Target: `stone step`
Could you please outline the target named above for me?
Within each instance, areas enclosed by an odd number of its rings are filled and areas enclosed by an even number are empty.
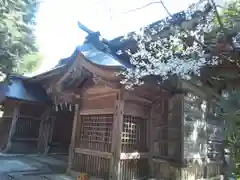
[[[8,173],[8,176],[13,176],[11,177],[20,175],[23,176],[31,176],[29,175],[33,176],[42,175],[48,174],[52,174],[53,173],[49,170],[40,170],[36,171],[28,171],[16,172],[12,172]]]
[[[29,158],[40,163],[43,165],[47,166],[50,169],[56,173],[61,173],[65,172],[68,164],[65,161],[56,159],[56,158],[49,156],[40,156],[36,157],[33,157]]]
[[[10,179],[8,175],[5,173],[1,173],[0,176],[0,180],[9,180]]]
[[[36,171],[20,172],[16,172],[8,173],[8,177],[11,179],[16,180],[45,180],[46,178],[44,179],[41,175],[51,174],[53,172],[49,171],[45,170],[47,171]]]
[[[12,176],[13,180],[49,180],[45,178],[40,176],[27,176],[17,175],[13,177]]]
[[[76,178],[71,177],[64,174],[50,174],[48,173],[44,174],[46,173],[40,174],[30,174],[27,173],[23,174],[15,174],[9,175],[7,176],[13,180],[76,180]],[[6,176],[5,178],[7,179]],[[3,180],[5,180],[4,178]]]
[[[6,160],[8,159],[2,159],[4,160],[0,160],[0,172],[6,172],[23,171],[35,171],[39,169],[38,167],[33,166],[33,165],[22,161],[17,159],[12,159]]]
[[[42,175],[43,177],[49,180],[75,180],[77,179],[63,174],[50,174],[48,175]]]

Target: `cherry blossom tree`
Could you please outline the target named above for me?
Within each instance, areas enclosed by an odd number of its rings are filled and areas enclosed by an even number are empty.
[[[149,76],[161,76],[161,82],[173,76],[177,76],[183,79],[189,80],[193,77],[200,77],[203,69],[206,67],[213,67],[223,62],[228,61],[237,65],[240,53],[240,7],[240,1],[233,2],[223,7],[219,8],[213,0],[204,0],[192,5],[186,10],[172,15],[168,10],[163,1],[160,1],[164,10],[168,13],[168,17],[141,29],[137,32],[130,33],[126,38],[136,40],[136,47],[132,47],[126,50],[120,50],[118,54],[127,54],[134,68],[129,68],[122,72],[125,78],[122,83],[130,86],[144,83],[144,77]]]

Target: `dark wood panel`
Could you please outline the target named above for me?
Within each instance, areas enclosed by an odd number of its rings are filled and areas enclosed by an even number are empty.
[[[31,119],[23,118],[19,118],[17,122],[16,129],[14,136],[14,137],[21,138],[38,138],[39,131],[40,125],[40,121],[41,120],[37,121]]]
[[[102,157],[88,155],[82,154],[77,154],[76,152],[75,157],[73,163],[72,169],[77,172],[86,172],[93,176],[101,178],[105,180],[109,180],[109,174],[110,164],[110,160]]]

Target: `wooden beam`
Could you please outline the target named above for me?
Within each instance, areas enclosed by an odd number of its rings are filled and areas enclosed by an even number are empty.
[[[153,158],[153,161],[157,163],[165,163],[170,164],[169,161],[165,160],[166,159],[157,158]]]
[[[198,86],[191,83],[187,81],[182,80],[181,83],[181,88],[188,91],[192,92],[197,95],[205,99],[207,95],[204,91],[199,88],[201,87],[198,87]]]
[[[20,104],[18,103],[16,103],[13,111],[13,114],[11,126],[9,132],[7,143],[6,147],[3,151],[3,152],[7,152],[11,147],[12,143],[11,142],[16,130],[16,126],[18,119],[20,107]]]
[[[137,95],[133,92],[126,92],[124,96],[124,99],[127,101],[133,101],[142,103],[148,105],[152,103],[152,101],[146,98],[141,97]]]
[[[142,153],[134,152],[132,153],[121,153],[120,159],[122,160],[137,159],[147,159],[149,155],[148,153]]]
[[[42,107],[49,107],[50,106],[48,103],[47,105],[45,101],[41,102],[40,101],[36,102],[30,101],[20,100],[18,101],[20,105],[23,104],[34,105]]]
[[[112,96],[110,95],[118,93],[118,90],[117,89],[113,89],[108,87],[105,85],[101,85],[97,84],[96,86],[95,84],[91,86],[85,85],[88,87],[82,87],[80,91],[75,90],[77,94],[81,94],[82,96],[82,97],[86,98],[90,97],[89,98],[96,96],[107,95]]]
[[[40,117],[36,117],[24,115],[19,115],[19,118],[23,118],[24,119],[25,118],[26,119],[39,120],[40,122],[41,118]]]
[[[19,137],[21,138],[15,137],[14,138],[13,136],[12,141],[38,141],[38,138],[34,138],[30,137],[26,138],[23,138]]]
[[[140,117],[145,119],[149,119],[149,115],[150,107],[140,105],[139,103],[132,102],[128,101],[124,101],[125,105],[124,103],[124,115],[128,115],[138,117]]]
[[[95,85],[103,85],[112,89],[119,89],[121,85],[119,82],[120,81],[117,81],[107,80],[98,74],[93,72],[93,76],[92,79]]]
[[[114,109],[112,108],[106,108],[102,109],[85,109],[84,111],[84,109],[79,112],[80,115],[95,115],[108,114],[112,114],[114,113]]]
[[[219,94],[215,93],[212,89],[202,86],[198,86],[188,81],[182,80],[181,81],[181,88],[184,89],[189,90],[196,94],[205,99],[208,97],[213,97],[218,99],[222,99],[222,98]]]
[[[121,138],[123,127],[123,116],[124,106],[123,93],[120,89],[119,92],[120,93],[117,93],[114,111],[113,127],[112,140],[111,152],[113,153],[113,156],[111,160],[110,173],[109,175],[111,180],[120,180],[120,168],[121,150],[122,138]]]
[[[74,117],[72,130],[71,141],[69,148],[68,164],[68,167],[67,172],[68,172],[72,169],[72,165],[74,158],[75,151],[76,141],[76,135],[78,123],[78,119],[80,115],[79,113],[80,109],[80,108],[79,104],[76,104],[75,107],[75,112]]]
[[[58,87],[70,74],[74,71],[74,67],[75,69],[78,64],[75,60],[73,63],[61,78],[56,82],[56,86]]]
[[[83,154],[87,155],[96,156],[104,158],[111,159],[112,157],[112,153],[107,152],[103,152],[94,150],[86,149],[77,148],[76,147],[75,152],[79,154]]]
[[[115,96],[116,94],[116,92],[104,92],[106,93],[102,93],[91,95],[93,96],[88,95],[84,96],[84,99],[92,100],[99,99],[107,97]]]

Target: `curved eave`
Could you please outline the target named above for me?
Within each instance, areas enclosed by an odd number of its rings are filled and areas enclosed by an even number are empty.
[[[106,68],[110,67],[114,68],[119,67],[124,67],[124,65],[122,64],[120,59],[119,59],[110,52],[107,51],[111,51],[106,49],[104,51],[102,44],[98,45],[97,43],[96,45],[88,42],[85,42],[85,43],[80,46],[79,46],[76,48],[77,52],[82,54],[84,56],[91,62],[99,66],[106,67]]]
[[[93,62],[87,58],[80,52],[79,52],[77,57],[77,61],[80,65],[86,69],[94,75],[104,78],[105,80],[114,81],[118,81],[120,80],[120,76],[118,76],[118,73],[125,67],[118,66],[114,66],[100,65],[96,63]]]
[[[33,81],[38,81],[45,80],[49,78],[52,78],[52,76],[56,76],[60,74],[61,73],[65,73],[72,65],[73,63],[74,65],[75,58],[77,54],[77,53],[76,49],[73,54],[69,57],[70,60],[66,63],[58,66],[48,71],[37,75],[32,77],[30,77],[26,80]]]
[[[82,67],[91,73],[91,74],[99,76],[104,78],[105,79],[110,81],[115,80],[120,80],[120,77],[116,75],[122,70],[125,68],[120,62],[117,58],[108,53],[102,51],[96,48],[91,44],[84,43],[83,45],[76,48],[73,54],[77,55],[74,58],[73,63],[69,69],[69,72],[70,70],[75,68],[80,70],[81,71],[84,69],[80,68],[80,66]]]
[[[85,56],[80,52],[79,51],[79,56],[85,61],[90,64],[100,69],[110,71],[119,71],[124,69],[124,67],[120,66],[111,66],[98,64],[92,61]]]
[[[59,74],[60,73],[65,71],[66,68],[67,70],[67,66],[65,65],[61,66],[60,66],[44,73],[25,79],[28,81],[40,81],[45,79],[50,78],[54,76]]]

